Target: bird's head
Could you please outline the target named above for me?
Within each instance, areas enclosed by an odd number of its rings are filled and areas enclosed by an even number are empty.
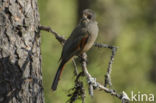
[[[87,23],[91,21],[95,21],[96,17],[94,12],[90,9],[87,9],[83,10],[83,12],[81,22]]]

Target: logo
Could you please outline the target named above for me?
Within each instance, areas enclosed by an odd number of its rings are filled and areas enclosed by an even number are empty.
[[[139,90],[138,93],[133,93],[135,92],[131,91],[131,101],[136,102],[143,102],[144,103],[149,102],[153,102],[155,98],[154,94],[150,93],[149,94],[143,93],[142,94]]]

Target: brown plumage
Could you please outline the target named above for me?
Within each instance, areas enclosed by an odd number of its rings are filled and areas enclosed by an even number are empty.
[[[57,88],[58,82],[59,80],[64,67],[64,66],[69,60],[70,59],[74,56],[76,55],[80,55],[85,52],[86,52],[91,48],[95,41],[97,37],[98,33],[98,27],[97,23],[95,19],[96,18],[94,12],[92,10],[88,9],[84,10],[83,13],[82,18],[79,24],[73,31],[65,43],[63,47],[62,54],[60,60],[61,62],[56,74],[51,88],[53,89],[51,90],[56,90]]]

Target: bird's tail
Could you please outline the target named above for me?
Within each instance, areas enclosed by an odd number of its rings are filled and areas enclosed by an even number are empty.
[[[61,61],[60,65],[58,69],[54,79],[53,82],[51,89],[54,91],[57,89],[58,82],[60,78],[62,71],[64,67],[65,63],[64,61]]]

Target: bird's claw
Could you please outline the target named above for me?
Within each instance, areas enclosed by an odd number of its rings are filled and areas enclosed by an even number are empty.
[[[80,61],[81,62],[85,61],[88,65],[88,60],[87,59],[80,56],[79,55]]]

